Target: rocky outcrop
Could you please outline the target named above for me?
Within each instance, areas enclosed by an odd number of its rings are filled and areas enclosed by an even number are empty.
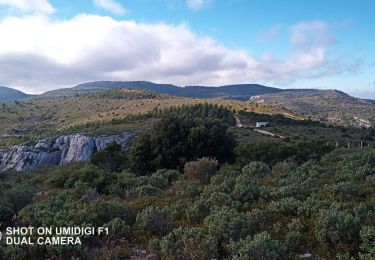
[[[27,142],[20,145],[16,145],[10,148],[11,149],[0,150],[0,171],[12,170],[17,171],[23,171],[29,169],[33,169],[43,165],[63,165],[79,161],[88,161],[94,153],[102,150],[107,147],[110,143],[115,142],[125,149],[128,145],[134,134],[126,132],[120,135],[102,136],[93,137],[80,134],[74,134],[42,139],[35,142]]]

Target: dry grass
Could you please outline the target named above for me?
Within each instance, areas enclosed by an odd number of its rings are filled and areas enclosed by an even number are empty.
[[[124,90],[121,90],[121,98],[114,98],[113,95],[86,95],[77,97],[42,100],[32,100],[4,105],[0,110],[0,145],[6,146],[9,145],[9,140],[13,140],[17,136],[46,134],[50,131],[56,132],[79,125],[95,122],[107,122],[113,119],[120,119],[128,115],[133,115],[145,113],[156,108],[167,108],[173,106],[189,105],[203,103],[210,103],[222,105],[236,111],[244,110],[267,114],[276,114],[280,113],[290,117],[297,117],[292,113],[284,109],[274,106],[240,101],[221,99],[205,99],[183,98],[164,95],[156,95],[150,97],[150,93],[140,90],[138,96],[134,94],[134,90],[131,91],[131,98],[124,98],[123,94]]]

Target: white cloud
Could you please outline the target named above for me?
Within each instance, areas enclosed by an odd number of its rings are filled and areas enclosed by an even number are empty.
[[[303,77],[311,77],[313,71],[323,70],[328,62],[327,49],[330,43],[324,40],[314,39],[320,44],[312,45],[303,37],[313,37],[310,31],[305,35],[305,25],[300,31],[298,26],[292,28],[291,39],[298,35],[298,40],[291,40],[295,50],[288,57],[281,60],[266,54],[258,58],[250,56],[245,50],[227,48],[211,38],[198,36],[186,25],[172,25],[161,23],[155,24],[137,23],[133,21],[118,21],[108,17],[92,15],[79,15],[69,20],[55,21],[47,17],[34,15],[25,17],[8,17],[0,22],[0,85],[18,87],[39,92],[55,88],[71,86],[78,83],[95,80],[145,80],[183,85],[197,84],[218,85],[234,83],[255,83],[274,84],[287,83]]]
[[[0,0],[0,6],[2,5],[11,8],[13,8],[26,13],[41,13],[50,14],[55,12],[55,10],[53,6],[46,0]]]
[[[315,48],[324,47],[328,45],[332,44],[336,42],[335,38],[329,34],[329,28],[328,24],[322,21],[314,21],[310,22],[303,22],[290,27],[291,34],[289,38],[290,43],[297,48]]]
[[[197,11],[209,6],[212,2],[214,0],[186,0],[186,3],[189,8],[195,11]]]
[[[110,12],[118,15],[122,15],[126,13],[127,11],[121,4],[113,0],[94,0],[94,4],[98,7],[102,8]]]

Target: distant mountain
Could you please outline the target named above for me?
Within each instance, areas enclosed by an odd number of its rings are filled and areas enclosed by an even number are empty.
[[[246,100],[250,99],[255,102],[276,105],[303,117],[309,117],[315,120],[330,122],[345,125],[360,127],[371,127],[375,126],[375,101],[355,98],[341,91],[335,90],[301,89],[286,89],[286,90],[255,84],[245,84],[229,85],[217,87],[201,86],[192,86],[180,87],[170,84],[160,84],[144,81],[97,81],[77,85],[76,87],[55,90],[46,92],[38,96],[31,96],[16,90],[4,87],[0,87],[0,102],[10,102],[16,100],[23,100],[32,97],[45,99],[65,97],[72,97],[84,95],[91,93],[106,92],[107,96],[112,93],[108,90],[114,90],[126,88],[143,89],[150,91],[157,94],[167,94],[175,96],[194,98],[216,98]]]
[[[371,99],[363,99],[366,101],[370,103],[375,104],[375,100]]]
[[[29,95],[17,90],[11,88],[0,86],[0,103],[5,103],[12,102],[18,100],[23,100],[32,97],[32,95]]]
[[[86,93],[103,91],[112,89],[125,88],[140,88],[149,90],[156,93],[166,94],[183,97],[206,98],[212,98],[219,97],[243,100],[248,100],[251,96],[270,93],[281,93],[283,90],[276,88],[268,87],[256,84],[248,84],[230,85],[218,87],[196,86],[179,87],[171,84],[160,84],[144,81],[130,81],[126,82],[112,81],[98,81],[96,82],[91,82],[78,85],[72,88],[60,89],[44,93],[39,97],[47,98],[62,97],[66,97],[84,94]]]
[[[343,92],[336,90],[299,89],[290,89],[284,91],[281,93],[275,93],[253,96],[250,100],[260,103],[279,105],[300,115],[310,117],[315,120],[326,121],[339,124],[360,127],[370,127],[375,125],[375,104],[367,100],[355,98]]]

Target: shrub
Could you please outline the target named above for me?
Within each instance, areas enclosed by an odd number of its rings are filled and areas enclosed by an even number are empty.
[[[5,201],[1,200],[0,201],[0,226],[2,223],[4,227],[5,226],[11,221],[14,214],[14,212]]]
[[[242,168],[242,174],[250,178],[261,178],[272,173],[268,165],[262,162],[251,162],[251,163],[247,165]]]
[[[167,234],[172,230],[173,226],[173,222],[172,211],[167,208],[162,209],[158,209],[152,206],[142,209],[142,212],[138,213],[136,221],[138,225],[146,230],[152,234],[156,235],[163,236]]]
[[[13,212],[17,213],[24,207],[32,202],[33,194],[34,193],[31,187],[26,185],[17,185],[10,189],[5,191],[4,193],[4,197],[9,206],[12,210]]]
[[[276,240],[272,239],[270,235],[266,231],[258,234],[257,233],[254,237],[248,236],[244,239],[237,241],[232,241],[229,245],[229,250],[233,259],[267,260],[281,259],[285,251],[285,247]]]
[[[229,195],[221,192],[217,192],[207,193],[203,192],[198,200],[187,210],[187,215],[188,219],[193,220],[200,220],[208,215],[211,211],[219,209],[225,206],[229,208],[240,208],[240,204],[238,201],[234,201]]]
[[[188,177],[190,179],[193,181],[198,181],[199,183],[206,184],[210,181],[211,177],[215,175],[216,173],[217,168],[218,164],[217,160],[208,158],[204,157],[196,161],[187,162],[184,167],[184,172]]]
[[[375,228],[372,226],[365,226],[361,228],[360,235],[362,242],[360,248],[365,251],[368,255],[369,256],[375,257]]]
[[[158,170],[150,176],[149,180],[150,184],[157,187],[161,189],[164,189],[171,185],[175,181],[179,178],[181,174],[176,170],[158,169],[160,170]]]
[[[355,247],[358,242],[359,233],[360,225],[360,219],[352,214],[348,210],[340,208],[339,205],[334,204],[328,209],[324,209],[320,210],[315,223],[315,233],[318,241],[327,248],[333,249],[334,248],[345,248],[345,250],[349,250],[351,247]]]
[[[120,238],[128,236],[128,235],[130,231],[130,226],[122,219],[117,217],[113,219],[104,225],[104,227],[108,227],[109,229],[110,234],[115,236],[116,237]]]
[[[236,240],[252,233],[254,227],[251,226],[251,222],[247,218],[245,214],[237,212],[235,209],[231,209],[224,206],[223,208],[213,211],[209,216],[204,219],[204,223],[210,235],[219,241],[224,241],[229,242],[230,238]]]
[[[203,260],[206,259],[216,259],[218,255],[217,252],[216,243],[214,239],[204,233],[203,229],[199,228],[181,228],[173,230],[173,232],[159,240],[151,240],[150,245],[151,250],[158,255],[161,259],[199,259]]]
[[[134,193],[138,196],[155,196],[159,194],[161,190],[149,184],[147,184],[142,186],[141,186],[134,189]]]
[[[115,142],[114,142],[110,144],[104,149],[94,154],[91,159],[91,163],[107,171],[121,171],[121,169],[123,169],[126,159],[124,155],[121,150],[121,146],[119,145]]]
[[[268,207],[271,212],[279,213],[280,214],[296,216],[298,214],[298,210],[301,204],[301,202],[292,197],[287,197],[289,198],[284,198],[278,201],[274,201],[269,204],[269,207]]]
[[[256,178],[251,178],[249,177],[245,174],[241,174],[236,178],[233,193],[233,198],[242,202],[250,202],[257,199],[260,195],[260,191],[256,184],[255,179]]]
[[[292,219],[292,220],[288,225],[288,232],[285,239],[285,242],[288,247],[288,249],[289,253],[293,252],[294,253],[298,253],[299,246],[303,244],[305,240],[303,240],[303,236],[302,231],[303,233],[304,226],[299,219]]]
[[[182,197],[185,198],[192,198],[199,195],[201,191],[198,187],[187,180],[183,180],[175,183],[179,187],[180,191],[178,194]]]

